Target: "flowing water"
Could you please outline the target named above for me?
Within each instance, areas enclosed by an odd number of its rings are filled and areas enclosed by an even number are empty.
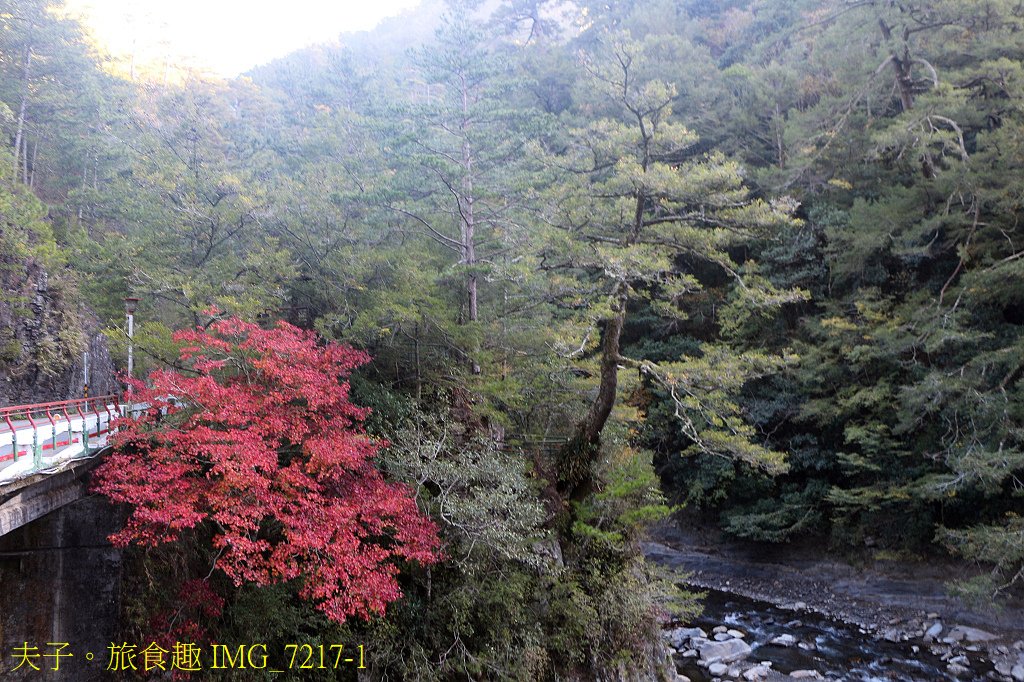
[[[693,624],[710,633],[715,626],[723,625],[745,632],[745,640],[754,649],[749,658],[735,665],[744,670],[761,661],[771,661],[773,671],[787,673],[797,670],[816,670],[828,679],[855,682],[934,682],[958,680],[962,682],[983,681],[992,664],[982,658],[984,654],[968,652],[970,672],[958,678],[947,672],[945,663],[920,642],[892,642],[880,640],[856,627],[810,613],[784,610],[770,604],[714,590],[706,590],[705,611]],[[695,660],[676,657],[678,670],[695,682],[707,682],[712,679],[707,671],[697,666]],[[800,642],[814,647],[810,650],[797,646],[784,647],[767,644],[770,640],[784,634],[790,634]],[[916,654],[911,647],[915,644],[921,648]]]

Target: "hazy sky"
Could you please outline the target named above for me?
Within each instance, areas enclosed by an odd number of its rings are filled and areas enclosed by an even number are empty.
[[[81,13],[97,38],[113,53],[127,55],[134,52],[140,62],[162,61],[169,53],[175,60],[186,59],[196,66],[205,66],[224,76],[232,76],[309,44],[328,41],[345,31],[365,30],[373,27],[381,19],[418,4],[417,0],[228,0],[66,0],[72,13]]]

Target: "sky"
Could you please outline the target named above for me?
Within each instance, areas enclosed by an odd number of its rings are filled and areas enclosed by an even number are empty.
[[[68,10],[81,17],[100,43],[114,55],[129,56],[134,53],[139,63],[162,63],[169,55],[172,61],[210,70],[222,76],[230,77],[310,44],[332,41],[342,32],[371,29],[381,20],[418,4],[419,0],[265,0],[67,0]]]

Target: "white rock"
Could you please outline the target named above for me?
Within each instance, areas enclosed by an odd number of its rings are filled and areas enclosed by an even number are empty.
[[[972,627],[957,625],[951,629],[941,641],[950,644],[964,641],[972,643],[977,642],[985,642],[998,639],[998,636],[992,633]]]
[[[742,678],[749,682],[753,682],[765,679],[771,670],[765,666],[759,665],[748,669],[742,674]]]
[[[1024,682],[1024,664],[1018,664],[1012,668],[1010,675],[1015,682]]]
[[[960,676],[965,674],[969,672],[969,669],[961,665],[954,663],[949,663],[946,668],[949,673],[956,676]]]
[[[795,637],[790,634],[784,634],[770,640],[769,644],[777,646],[789,647],[794,645],[796,641]]]
[[[823,679],[823,676],[818,672],[814,670],[797,670],[788,674],[791,679],[814,679],[818,680]]]
[[[716,634],[720,633],[724,633],[727,632],[728,628],[727,627],[723,625],[724,626],[718,626],[713,629],[712,632]]]
[[[941,634],[943,627],[942,621],[936,621],[926,630],[925,635],[926,637],[937,638]]]
[[[677,649],[682,649],[687,641],[693,638],[706,638],[707,633],[699,628],[677,628],[663,633],[664,638],[667,639],[670,644]]]
[[[726,632],[721,632],[714,635],[714,640],[720,642],[729,640],[734,638],[732,635]]]
[[[692,682],[690,678],[685,675],[681,674],[677,674],[677,676],[675,682]]]
[[[727,634],[734,638],[744,639],[746,635],[741,631],[734,629],[727,630]]]
[[[701,663],[706,666],[716,663],[731,663],[742,659],[751,653],[751,648],[745,641],[738,639],[731,639],[721,642],[708,642],[699,648]]]
[[[709,666],[708,670],[710,674],[716,677],[720,677],[726,674],[728,670],[728,665],[721,663],[714,663]]]

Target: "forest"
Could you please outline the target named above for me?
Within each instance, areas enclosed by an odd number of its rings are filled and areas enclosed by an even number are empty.
[[[365,643],[369,679],[657,679],[661,622],[695,613],[700,602],[644,560],[640,544],[651,526],[683,517],[751,545],[816,546],[827,556],[935,560],[959,567],[947,589],[972,603],[1019,599],[1024,585],[1024,161],[1024,6],[1012,0],[428,0],[407,14],[223,80],[175,65],[129,65],[105,53],[57,0],[0,0],[0,376],[40,382],[73,366],[98,323],[121,372],[126,358],[122,300],[139,297],[134,343],[136,391],[172,413],[131,427],[95,486],[134,511],[116,541],[128,546],[124,632],[224,641]],[[47,280],[45,315],[33,301],[40,276]]]

